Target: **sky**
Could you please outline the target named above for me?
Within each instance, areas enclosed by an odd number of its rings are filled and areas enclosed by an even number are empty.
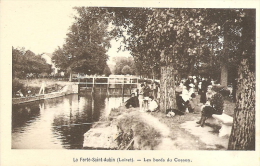
[[[73,9],[74,6],[87,6],[81,1],[77,1],[74,3],[63,1],[62,3],[59,1],[16,1],[13,3],[1,3],[1,11],[7,21],[5,21],[1,28],[5,29],[9,38],[11,37],[11,45],[15,47],[24,47],[29,50],[37,54],[45,53],[53,53],[58,46],[62,46],[65,40],[68,29],[71,24],[72,26],[73,19],[73,15],[76,13]],[[119,47],[119,42],[111,41],[112,48],[110,48],[107,54],[109,55],[111,61],[113,57],[118,56],[130,56],[130,52],[117,52],[117,48]]]

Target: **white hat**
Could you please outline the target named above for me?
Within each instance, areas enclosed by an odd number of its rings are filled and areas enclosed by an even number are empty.
[[[195,86],[193,84],[189,84],[189,87],[193,88]]]
[[[214,86],[210,85],[209,84],[208,88],[212,88]]]

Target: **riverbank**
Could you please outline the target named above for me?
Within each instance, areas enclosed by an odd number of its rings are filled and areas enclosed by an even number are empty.
[[[69,85],[73,82],[64,81],[60,81],[55,79],[39,78],[41,79],[27,79],[29,80],[24,79],[20,79],[19,81],[26,86],[31,87],[36,87],[40,88],[43,81],[44,82],[46,83],[46,87],[50,87],[55,85],[64,86]]]
[[[110,132],[114,149],[127,150],[227,150],[229,136],[219,137],[218,134],[220,126],[214,126],[207,124],[203,127],[199,127],[196,123],[200,118],[200,113],[195,114],[191,113],[188,113],[182,116],[167,117],[165,113],[161,111],[155,112],[139,112],[139,108],[133,108],[127,109],[123,106],[112,110],[108,118],[102,120],[106,123],[106,127],[99,125],[93,126],[93,129],[105,127],[103,128],[109,129],[117,127],[117,132],[113,131]],[[233,115],[234,108],[235,104],[225,100],[224,106],[226,114]],[[92,139],[99,140],[101,138],[95,136],[92,138],[88,137],[84,142],[88,142]],[[92,146],[86,143],[85,146]],[[115,148],[115,144],[120,145]]]
[[[19,92],[14,95],[12,99],[12,104],[17,104],[35,101],[45,99],[60,97],[65,95],[74,93],[78,93],[78,85],[76,85],[72,82],[60,81],[49,79],[31,79],[29,80],[18,80],[21,85]],[[39,94],[39,92],[43,83],[45,84],[44,91],[44,95],[43,93]]]

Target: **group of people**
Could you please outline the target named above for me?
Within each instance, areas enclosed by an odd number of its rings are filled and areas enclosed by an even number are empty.
[[[141,84],[140,83],[140,87],[136,89],[136,91],[132,93],[130,99],[127,100],[125,105],[127,108],[134,107],[140,107],[140,112],[144,112],[149,111],[153,112],[157,110],[158,106],[156,99],[158,99],[160,95],[159,90],[159,84],[154,82],[152,83],[151,87],[148,85],[146,81]]]
[[[186,113],[190,112],[197,113],[201,112],[201,117],[199,121],[197,123],[202,127],[204,126],[206,119],[212,116],[212,114],[222,114],[223,112],[223,103],[224,103],[222,95],[212,90],[214,83],[209,81],[207,78],[203,78],[200,82],[195,82],[194,80],[195,76],[189,76],[187,80],[188,81],[182,82],[177,86],[176,91],[176,101],[178,109],[179,110],[175,110],[175,114],[183,115]],[[200,95],[200,103],[196,98],[196,94],[195,92]],[[196,88],[196,84],[198,85]]]
[[[214,83],[210,82],[207,78],[203,78],[200,83],[195,76],[189,76],[186,81],[182,81],[177,85],[175,93],[176,95],[176,99],[177,109],[170,109],[166,110],[167,116],[184,115],[186,113],[201,113],[201,118],[197,123],[202,127],[204,126],[206,119],[212,116],[212,114],[223,114],[223,103],[224,103],[222,95],[212,90]],[[145,81],[136,91],[136,92],[131,94],[131,98],[126,101],[126,108],[133,107],[140,107],[140,112],[150,111],[152,112],[158,109],[158,103],[156,102],[160,97],[160,91],[159,84],[151,84],[155,86],[150,86]],[[196,97],[198,93],[200,96],[200,101]],[[154,88],[155,87],[158,89],[154,90]],[[153,97],[156,96],[156,98]]]

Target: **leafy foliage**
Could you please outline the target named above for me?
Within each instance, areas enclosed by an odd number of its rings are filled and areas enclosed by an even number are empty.
[[[25,48],[20,48],[22,49],[12,47],[12,58],[13,56],[12,66],[13,78],[15,77],[24,78],[27,76],[25,75],[32,74],[38,75],[41,73],[51,73],[51,65],[47,64],[45,60],[39,55],[35,55],[33,52],[29,50],[25,50]]]
[[[128,75],[126,74],[131,74],[132,72],[131,73],[131,68],[127,65],[123,67],[121,72],[123,73],[121,74]]]
[[[157,74],[160,72],[160,66],[165,65],[173,65],[181,75],[196,74],[218,78],[220,71],[220,64],[224,62],[229,62],[236,67],[242,56],[240,46],[243,40],[243,29],[248,29],[254,36],[255,23],[252,22],[255,18],[254,14],[250,15],[252,27],[243,21],[243,17],[246,17],[247,13],[256,12],[252,10],[236,9],[185,9],[153,8],[109,8],[108,11],[114,14],[113,24],[117,26],[115,30],[118,38],[123,36],[126,49],[130,50],[135,58],[135,61],[142,64],[140,66],[144,72],[149,73],[153,68]],[[253,44],[251,48],[246,50],[255,50]],[[251,36],[247,38],[253,39],[255,37]],[[243,23],[248,25],[243,28]],[[251,58],[253,63],[255,58]],[[255,43],[253,41],[248,42]]]
[[[106,65],[103,72],[105,75],[106,76],[108,76],[112,74],[112,73],[108,65]]]
[[[12,81],[12,97],[15,97],[15,93],[20,90],[24,88],[24,85],[18,80],[20,79],[14,78]]]
[[[114,74],[130,74],[134,75],[137,74],[137,69],[135,65],[134,59],[131,57],[117,57],[115,58],[114,59],[115,63],[116,62],[114,70]]]
[[[75,7],[74,9],[76,10],[78,15],[74,17],[75,21],[70,28],[66,38],[65,43],[62,48],[57,48],[54,53],[53,59],[56,63],[58,67],[62,68],[63,70],[72,71],[88,74],[102,74],[106,65],[106,62],[108,58],[107,53],[106,55],[107,50],[110,46],[109,42],[111,38],[107,30],[108,28],[108,20],[105,19],[108,18],[107,14],[103,8],[99,8]]]

